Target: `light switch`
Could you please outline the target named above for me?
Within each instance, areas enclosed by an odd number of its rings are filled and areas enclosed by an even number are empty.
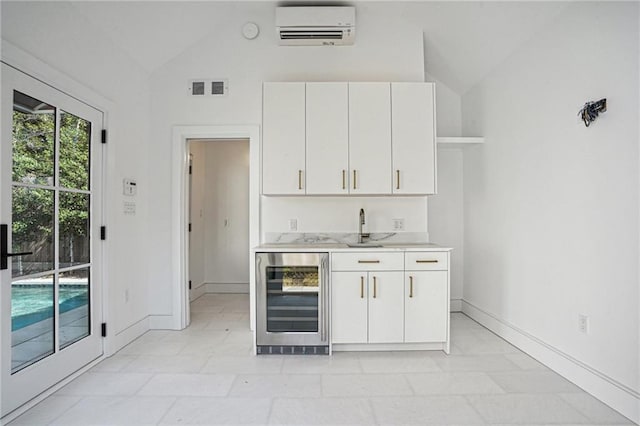
[[[136,203],[134,202],[125,201],[123,204],[123,211],[125,215],[130,215],[134,216],[136,213]]]

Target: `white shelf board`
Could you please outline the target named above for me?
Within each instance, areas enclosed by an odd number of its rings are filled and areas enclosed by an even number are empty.
[[[437,141],[438,145],[442,145],[448,147],[460,147],[471,146],[475,145],[484,144],[484,137],[437,137]]]

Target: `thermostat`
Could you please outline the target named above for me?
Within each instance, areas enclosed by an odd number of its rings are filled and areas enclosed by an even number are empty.
[[[137,192],[137,184],[135,180],[126,178],[124,179],[123,180],[123,194],[127,196],[135,196]]]

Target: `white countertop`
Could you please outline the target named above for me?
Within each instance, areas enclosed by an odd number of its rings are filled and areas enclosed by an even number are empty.
[[[253,252],[350,252],[369,252],[384,251],[388,252],[425,251],[450,251],[454,249],[429,243],[403,243],[395,242],[393,243],[385,243],[380,247],[369,247],[365,246],[355,247],[350,247],[344,243],[280,243],[262,244],[253,248]]]

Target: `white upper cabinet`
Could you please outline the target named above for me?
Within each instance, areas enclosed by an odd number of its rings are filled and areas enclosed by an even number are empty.
[[[347,83],[306,83],[306,194],[323,195],[349,194],[349,167],[348,160],[349,156],[348,87]]]
[[[305,83],[264,83],[263,92],[263,130],[262,153],[262,177],[263,193],[269,195],[282,195],[305,194]]]
[[[435,96],[433,83],[391,83],[392,138],[393,194],[436,194],[435,119]]]
[[[262,193],[266,195],[427,195],[436,193],[435,87],[433,83],[336,82],[263,83]]]
[[[350,194],[391,194],[391,118],[390,83],[349,83],[349,154],[350,176]]]

